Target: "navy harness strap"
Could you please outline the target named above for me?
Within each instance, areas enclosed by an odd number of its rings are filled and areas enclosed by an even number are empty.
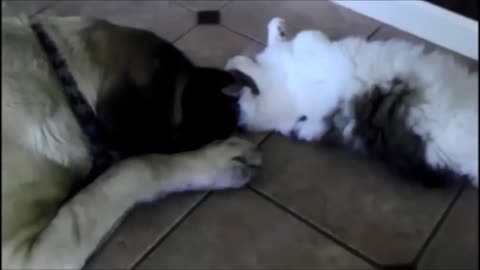
[[[115,158],[112,152],[110,152],[106,142],[106,133],[94,112],[80,91],[74,78],[70,72],[65,59],[61,56],[59,51],[52,39],[47,34],[39,23],[32,23],[31,27],[44,50],[56,76],[62,85],[63,91],[72,111],[76,118],[83,132],[88,139],[90,144],[93,163],[86,180],[80,182],[82,186],[74,187],[72,192],[76,192],[91,182],[104,171],[114,162]]]

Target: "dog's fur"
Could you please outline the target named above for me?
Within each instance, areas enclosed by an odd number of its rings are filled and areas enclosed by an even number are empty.
[[[57,18],[47,17],[37,19],[59,48],[78,84],[80,90],[107,129],[112,149],[121,152],[126,157],[115,164],[72,198],[66,198],[73,184],[83,181],[91,166],[91,159],[88,142],[73,115],[46,57],[29,25],[30,20],[23,18],[2,18],[2,269],[80,269],[102,239],[135,203],[180,191],[232,188],[243,186],[252,176],[261,161],[254,145],[242,139],[232,138],[195,150],[201,146],[231,135],[236,125],[236,101],[222,93],[222,89],[237,84],[235,77],[226,71],[196,67],[174,47],[151,33],[141,30],[117,26],[98,19],[78,17]]]
[[[478,73],[469,71],[451,56],[436,52],[425,54],[422,47],[399,40],[377,41],[367,41],[361,38],[351,37],[332,42],[320,31],[301,31],[290,41],[285,38],[285,21],[280,18],[273,18],[268,25],[268,44],[265,50],[252,59],[242,56],[233,57],[227,64],[226,69],[242,73],[252,79],[256,91],[250,91],[248,86],[238,93],[241,112],[240,121],[247,129],[259,131],[275,130],[285,135],[307,140],[335,139],[340,143],[371,154],[388,163],[406,175],[419,178],[426,184],[434,185],[459,177],[463,179],[467,178],[478,187]]]

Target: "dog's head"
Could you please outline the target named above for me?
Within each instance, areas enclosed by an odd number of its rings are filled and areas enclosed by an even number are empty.
[[[196,67],[186,79],[184,86],[183,94],[177,104],[182,104],[175,107],[170,114],[171,118],[176,134],[173,134],[178,141],[178,147],[192,149],[210,142],[213,140],[224,139],[232,135],[236,129],[238,121],[238,98],[225,94],[225,89],[238,85],[239,81],[230,73],[219,69],[209,68],[200,68]]]
[[[238,120],[237,109],[238,105],[237,98],[225,94],[223,90],[233,85],[238,85],[237,79],[230,73],[220,69],[196,67],[177,49],[168,43],[152,37],[153,41],[143,42],[146,48],[142,48],[140,42],[134,53],[123,77],[109,90],[99,97],[96,107],[97,113],[103,125],[107,128],[112,148],[127,155],[156,152],[163,153],[171,153],[196,149],[215,140],[227,138],[236,130]]]

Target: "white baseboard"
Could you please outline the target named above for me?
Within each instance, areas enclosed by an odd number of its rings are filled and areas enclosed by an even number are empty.
[[[381,1],[369,0],[342,0],[338,1],[334,0],[329,0],[339,5],[382,22],[446,48],[473,59],[478,60],[478,25],[477,21],[471,19],[434,5],[427,2],[418,0],[414,1],[388,0]]]

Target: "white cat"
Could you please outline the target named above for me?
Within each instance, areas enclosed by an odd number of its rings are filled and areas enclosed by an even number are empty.
[[[342,143],[367,152],[385,161],[402,172],[418,177],[430,184],[459,176],[467,178],[478,187],[478,73],[469,71],[451,56],[435,52],[427,54],[423,52],[423,47],[399,40],[371,41],[355,37],[350,37],[337,41],[331,41],[322,31],[301,31],[291,40],[285,39],[285,21],[280,18],[273,18],[268,25],[268,43],[266,49],[253,59],[242,56],[232,57],[225,68],[251,78],[251,87],[244,87],[238,94],[241,111],[240,122],[246,129],[257,131],[275,131],[304,140],[319,140],[331,135]]]

